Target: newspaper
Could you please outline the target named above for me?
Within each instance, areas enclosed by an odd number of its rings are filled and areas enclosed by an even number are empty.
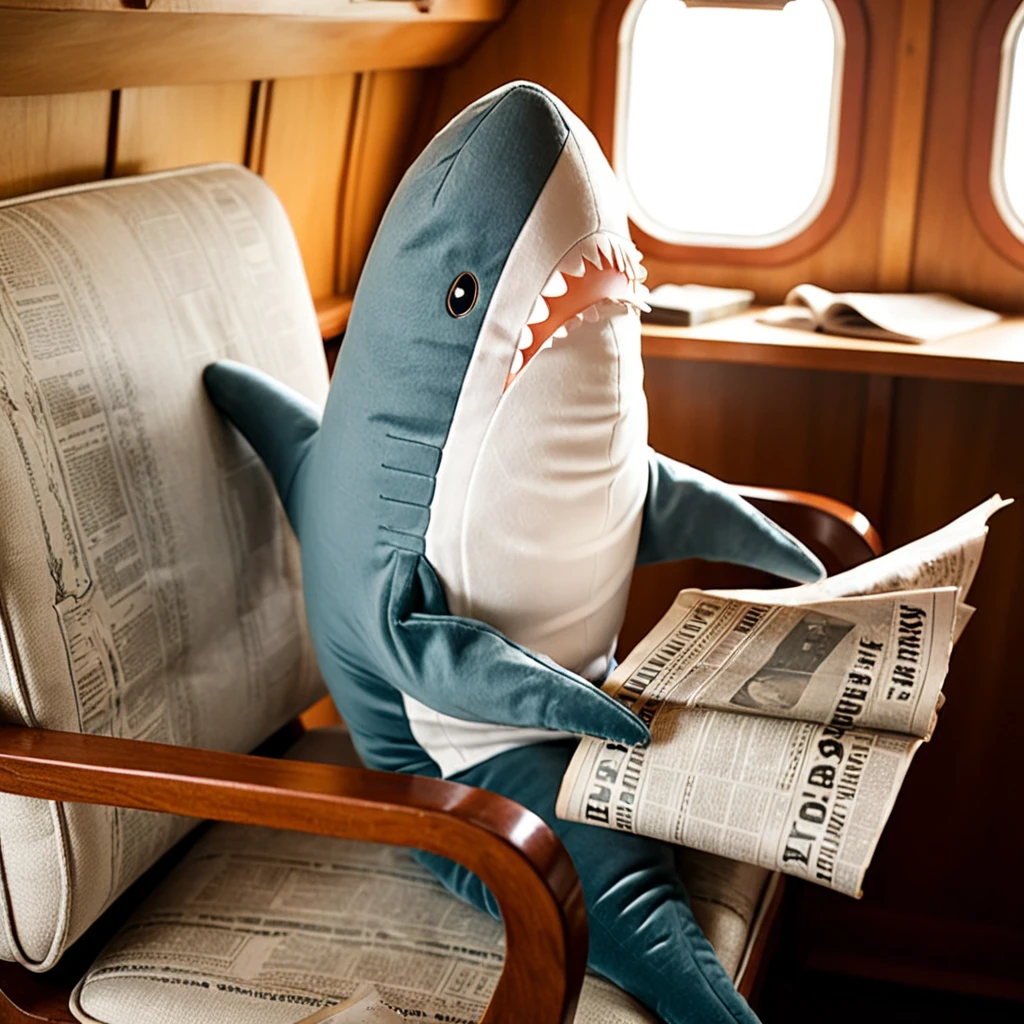
[[[857,897],[876,845],[915,752],[935,728],[950,651],[966,620],[964,599],[980,563],[990,515],[1009,503],[996,496],[941,530],[857,568],[819,583],[776,591],[683,591],[667,614],[610,677],[604,688],[650,725],[653,743],[646,749],[586,738],[580,743],[563,780],[555,811],[560,817],[654,837],[786,872]]]
[[[323,693],[305,628],[298,553],[266,471],[253,453],[214,413],[202,390],[201,369],[213,359],[230,355],[275,373],[319,402],[328,385],[312,306],[288,223],[270,192],[242,169],[222,167],[180,172],[0,204],[0,523],[0,712],[5,722],[199,747],[248,750]],[[44,970],[105,906],[194,823],[140,811],[5,799],[0,801],[5,923],[0,954]],[[23,848],[32,862],[18,865]]]
[[[976,575],[988,530],[987,521],[996,512],[1012,503],[1012,499],[1005,499],[995,495],[939,530],[845,572],[813,584],[768,591],[750,590],[735,590],[727,592],[734,598],[767,598],[775,603],[785,604],[923,588],[953,586],[957,588],[958,601],[954,640],[958,639],[974,611],[966,602],[966,596]]]

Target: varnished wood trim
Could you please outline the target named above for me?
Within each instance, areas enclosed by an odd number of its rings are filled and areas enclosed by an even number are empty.
[[[965,177],[965,186],[968,204],[977,225],[986,241],[1002,256],[1018,267],[1024,267],[1024,244],[1007,226],[993,199],[990,180],[1001,68],[1002,43],[1009,25],[1020,4],[1020,0],[993,0],[979,31],[974,60],[974,74]]]
[[[500,905],[507,941],[506,964],[481,1024],[565,1024],[572,1020],[586,963],[587,923],[580,884],[569,856],[552,831],[537,816],[499,795],[444,780],[258,757],[97,736],[8,726],[0,727],[0,790],[42,799],[126,807],[423,849],[459,861],[486,884]]]
[[[325,696],[304,711],[299,719],[304,730],[309,731],[342,724],[342,720],[339,713],[330,696]]]
[[[890,155],[883,217],[879,275],[879,289],[885,291],[904,292],[909,289],[912,275],[912,261],[928,101],[929,72],[934,13],[934,0],[902,0],[897,72],[890,137]]]
[[[482,0],[474,4],[440,4],[425,14],[408,2],[324,4],[321,17],[221,13],[224,5],[144,11],[105,8],[100,10],[43,9],[44,3],[13,8],[0,2],[0,95],[36,95],[154,85],[199,84],[445,65],[461,57],[500,16],[505,4]]]
[[[844,26],[846,40],[835,178],[829,197],[817,218],[800,234],[779,244],[761,248],[678,245],[655,238],[630,221],[632,235],[641,251],[666,260],[748,266],[768,266],[790,263],[818,249],[837,231],[847,214],[857,190],[860,176],[868,47],[866,18],[861,0],[834,0]],[[618,37],[623,16],[631,0],[605,0],[597,21],[593,68],[591,125],[610,161],[614,153],[615,114],[618,71]]]
[[[354,299],[350,296],[331,295],[315,301],[318,321],[322,338],[325,342],[335,338],[345,331]]]
[[[250,105],[250,113],[246,145],[245,166],[258,174],[262,166],[272,83],[265,80],[253,81]]]
[[[338,250],[336,262],[335,287],[338,292],[354,291],[362,265],[354,266],[351,235],[360,208],[361,190],[360,172],[371,131],[381,131],[381,123],[373,124],[371,113],[377,77],[372,71],[359,75],[349,127],[348,154],[340,190],[339,209]],[[345,326],[327,335],[321,322],[321,333],[325,340],[338,334]],[[344,317],[347,324],[348,310]]]
[[[788,511],[799,512],[806,526],[791,531],[808,543],[825,535],[848,532],[858,545],[863,545],[863,554],[867,557],[880,555],[884,549],[880,535],[867,516],[843,502],[818,494],[795,490],[741,485],[736,488],[742,496],[774,518]],[[839,558],[845,569],[865,561],[865,556],[854,559]]]
[[[386,3],[370,4],[363,0],[136,0],[14,0],[0,0],[0,8],[28,11],[41,10],[76,12],[87,11],[124,14],[133,9],[144,9],[150,12],[148,16],[163,13],[223,14],[237,16],[263,16],[280,15],[324,20],[371,21],[415,21],[420,15],[431,13],[452,20],[500,19],[508,5],[508,0],[390,0]]]
[[[873,521],[879,522],[883,513],[886,478],[888,470],[889,450],[894,392],[894,382],[892,376],[875,374],[868,377],[858,476],[857,499],[858,507]]]

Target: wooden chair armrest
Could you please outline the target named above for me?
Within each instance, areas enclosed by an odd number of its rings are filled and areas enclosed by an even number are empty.
[[[811,492],[740,485],[736,488],[741,495],[804,542],[821,557],[830,572],[851,568],[882,553],[884,547],[879,533],[865,515],[843,502]]]
[[[422,849],[458,861],[486,883],[501,907],[507,946],[504,970],[480,1024],[562,1024],[572,1019],[585,968],[587,952],[587,923],[581,888],[571,860],[556,836],[540,818],[503,796],[444,780],[13,726],[0,726],[0,791],[49,800],[118,806]]]

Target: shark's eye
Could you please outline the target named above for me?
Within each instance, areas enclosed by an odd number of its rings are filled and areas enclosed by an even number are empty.
[[[447,298],[447,308],[450,315],[454,318],[460,318],[468,314],[475,306],[479,291],[477,279],[472,273],[467,271],[460,274],[454,281],[449,290]]]

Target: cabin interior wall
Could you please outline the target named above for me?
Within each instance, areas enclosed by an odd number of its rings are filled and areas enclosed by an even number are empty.
[[[431,70],[371,71],[275,81],[163,86],[0,99],[0,197],[101,178],[217,160],[244,162],[274,185],[292,219],[316,299],[350,295],[390,193],[431,125],[439,127],[470,100],[512,78],[530,78],[551,88],[585,119],[593,119],[595,74],[595,35],[605,0],[518,0],[504,21],[441,79]],[[959,647],[947,688],[950,702],[933,743],[918,758],[868,877],[867,896],[859,904],[807,887],[797,897],[804,957],[817,966],[1024,997],[1018,976],[1024,945],[1022,887],[1005,884],[1004,871],[1019,860],[1014,827],[1004,824],[1002,788],[1017,775],[1004,725],[1024,714],[1024,674],[1014,648],[1014,612],[1024,599],[1024,532],[1019,506],[1000,516],[972,596],[982,609]],[[1014,440],[1024,434],[1024,405],[1018,388],[660,359],[646,365],[653,444],[726,479],[824,492],[863,508],[895,545],[934,527],[997,489],[1024,499],[1024,458]],[[862,0],[869,40],[862,150],[856,193],[843,223],[813,252],[785,265],[737,267],[714,261],[647,260],[652,282],[684,280],[755,288],[761,301],[774,302],[803,279],[834,289],[941,289],[1012,312],[1024,312],[1024,270],[990,247],[967,209],[964,179],[976,37],[989,0]],[[682,580],[677,573],[641,577],[628,627],[634,638],[663,608]]]
[[[144,173],[215,161],[242,163],[264,176],[279,195],[293,223],[314,298],[323,302],[352,292],[381,214],[412,154],[411,145],[429,89],[429,69],[404,69],[282,79],[277,81],[150,86],[103,92],[0,98],[0,198],[107,177]]]
[[[981,609],[958,648],[946,689],[950,701],[935,738],[917,759],[868,875],[865,898],[858,902],[807,886],[797,896],[799,955],[810,966],[1024,999],[1018,964],[1024,955],[1024,889],[1005,877],[1019,859],[1019,829],[1007,823],[1006,801],[1012,792],[992,783],[1019,777],[1005,725],[1024,716],[1024,674],[1014,640],[1016,617],[1024,603],[1024,510],[1014,506],[997,520],[971,598]],[[857,505],[875,521],[889,545],[901,544],[947,521],[995,491],[1024,498],[1024,460],[1014,439],[1024,436],[1024,395],[1019,388],[662,359],[647,359],[651,443],[667,453],[732,481],[818,491]],[[831,289],[944,290],[1007,312],[1024,312],[1024,267],[1010,262],[985,241],[967,206],[965,176],[971,91],[978,31],[990,0],[862,0],[869,44],[861,160],[856,193],[842,225],[814,252],[784,265],[750,266],[646,258],[652,285],[668,280],[754,288],[760,302],[777,303],[793,285],[807,280]],[[435,123],[439,127],[468,101],[510,79],[529,78],[549,87],[590,123],[595,124],[595,76],[613,72],[593,65],[604,0],[519,0],[506,19],[459,65],[447,70]],[[717,570],[645,569],[635,580],[623,646],[642,636],[682,585],[712,581]]]

